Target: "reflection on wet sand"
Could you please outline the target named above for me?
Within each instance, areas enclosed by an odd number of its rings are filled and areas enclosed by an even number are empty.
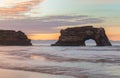
[[[31,54],[33,55],[30,55],[30,59],[32,59],[37,60],[37,59],[45,61],[47,59],[43,56],[35,55]]]

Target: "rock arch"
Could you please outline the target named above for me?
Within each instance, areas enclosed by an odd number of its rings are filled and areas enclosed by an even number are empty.
[[[99,46],[111,46],[111,44],[107,36],[106,36],[104,28],[95,28],[92,26],[82,26],[84,27],[80,27],[68,28],[64,30],[61,30],[61,36],[60,36],[58,41],[54,44],[51,45],[54,46],[85,46],[85,41],[89,39],[91,39],[95,40],[95,41],[98,47]]]

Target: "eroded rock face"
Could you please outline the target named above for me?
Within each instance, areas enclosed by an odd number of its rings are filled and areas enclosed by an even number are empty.
[[[84,27],[80,27],[68,28],[64,30],[61,30],[61,36],[60,36],[58,41],[54,44],[51,45],[54,46],[85,46],[85,41],[91,39],[95,40],[97,46],[111,46],[111,44],[105,33],[105,32],[104,28],[95,28],[92,26],[82,26]]]
[[[0,45],[15,45],[24,46],[28,46],[32,45],[31,42],[30,38],[29,40],[28,38],[23,32],[19,31],[18,32],[11,30],[0,30]]]

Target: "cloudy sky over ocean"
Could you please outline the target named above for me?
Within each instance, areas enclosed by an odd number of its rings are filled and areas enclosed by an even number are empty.
[[[104,27],[106,30],[106,32],[111,40],[120,40],[120,30],[119,32],[120,26],[120,0],[0,0],[0,29],[13,30],[21,30],[25,32],[29,35],[29,37],[36,40],[40,39],[41,40],[49,40],[56,39],[58,38],[60,29],[64,29],[64,28],[77,26],[92,25],[96,27]]]

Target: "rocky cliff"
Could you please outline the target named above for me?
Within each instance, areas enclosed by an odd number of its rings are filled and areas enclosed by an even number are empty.
[[[97,46],[111,46],[111,44],[107,36],[106,36],[104,28],[95,28],[92,26],[82,26],[84,27],[80,27],[68,28],[64,30],[61,30],[61,36],[60,36],[58,41],[54,44],[51,45],[54,46],[85,46],[85,41],[91,39],[95,40]]]
[[[28,46],[32,45],[31,42],[30,38],[29,40],[28,38],[23,32],[19,31],[18,32],[11,30],[0,30],[0,45],[17,45],[24,46]]]

